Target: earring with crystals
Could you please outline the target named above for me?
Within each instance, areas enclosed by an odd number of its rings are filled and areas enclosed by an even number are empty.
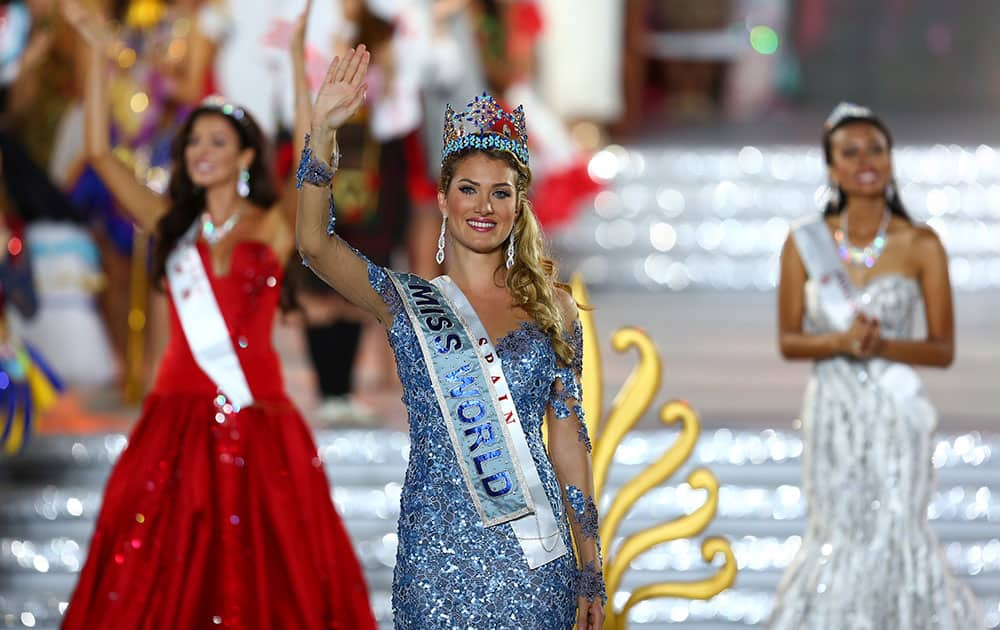
[[[839,208],[841,201],[841,191],[839,185],[835,182],[831,181],[828,187],[828,202],[835,208]]]
[[[250,174],[248,169],[244,168],[240,172],[237,184],[237,192],[240,197],[245,198],[249,196],[250,192],[250,188],[249,184],[250,180]]]
[[[890,181],[885,190],[885,197],[888,202],[891,202],[896,196],[896,188],[894,182]]]
[[[508,248],[507,249],[506,268],[510,269],[513,267],[515,259],[515,239],[513,230],[510,235]]]
[[[445,257],[445,237],[447,216],[443,216],[442,219],[441,229],[438,241],[438,247],[435,259],[438,265],[443,264]]]

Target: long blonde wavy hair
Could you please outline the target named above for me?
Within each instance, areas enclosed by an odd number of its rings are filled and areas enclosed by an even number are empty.
[[[564,337],[565,328],[561,312],[556,300],[556,290],[561,289],[571,292],[568,285],[557,280],[557,264],[546,255],[542,232],[527,195],[531,180],[531,170],[509,151],[482,149],[469,149],[449,155],[443,163],[439,180],[439,190],[447,194],[459,162],[476,152],[504,162],[517,172],[516,190],[518,211],[512,232],[515,240],[515,255],[513,268],[506,270],[506,286],[512,297],[515,305],[520,307],[536,322],[551,341],[554,352],[564,365],[572,365],[575,353]],[[504,241],[503,251],[507,250],[509,238]],[[502,263],[498,270],[503,271],[506,266]]]

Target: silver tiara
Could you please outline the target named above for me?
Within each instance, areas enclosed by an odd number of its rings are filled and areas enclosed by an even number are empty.
[[[834,128],[844,120],[850,118],[875,118],[874,111],[866,107],[852,103],[846,102],[840,102],[833,110],[826,120],[824,125],[825,129],[829,130]]]
[[[228,102],[220,95],[211,95],[204,98],[200,103],[200,107],[212,109],[224,115],[233,119],[239,123],[245,125],[247,116],[246,111],[242,106]]]

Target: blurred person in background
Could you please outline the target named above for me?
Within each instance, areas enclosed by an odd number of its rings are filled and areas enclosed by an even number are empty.
[[[21,451],[27,443],[41,414],[54,404],[62,385],[47,362],[35,348],[9,326],[9,320],[15,316],[29,320],[38,314],[38,297],[35,289],[31,257],[25,244],[23,221],[13,213],[5,190],[0,189],[0,410],[0,455],[12,455]],[[0,19],[8,17],[0,6]],[[5,165],[0,154],[0,174]],[[0,38],[4,34],[0,25]]]
[[[288,54],[295,23],[306,4],[305,0],[276,2],[272,0],[203,0],[197,14],[198,28],[212,44],[214,52],[212,63],[213,91],[253,111],[267,138],[273,138],[293,126],[295,103],[293,85],[293,63]],[[323,0],[312,3],[305,41],[306,70],[312,84],[321,81],[328,61],[353,37],[354,26],[345,19],[342,0]]]
[[[343,15],[353,34],[347,45],[360,41],[370,42],[374,60],[369,71],[369,99],[342,128],[340,147],[343,153],[333,194],[339,210],[339,229],[383,264],[388,264],[394,252],[403,244],[410,205],[407,183],[406,140],[420,121],[420,100],[395,40],[396,6],[392,3],[343,0]],[[373,320],[300,265],[293,265],[291,273],[306,320],[306,340],[321,400],[316,419],[322,423],[372,423],[376,418],[375,410],[353,395],[352,390],[385,388],[393,364],[382,335],[369,335],[365,356],[360,356],[365,328],[379,329]],[[294,58],[298,102],[308,104],[312,100],[304,54]]]
[[[143,230],[156,236],[154,278],[170,292],[171,336],[152,391],[145,399],[141,415],[108,480],[87,559],[66,612],[64,629],[242,627],[375,628],[363,575],[331,499],[327,478],[306,424],[285,393],[278,357],[270,341],[282,286],[282,271],[294,248],[293,227],[277,201],[267,142],[248,111],[217,98],[203,102],[185,118],[171,146],[173,168],[165,196],[151,191],[110,149],[105,52],[113,37],[100,17],[67,0],[63,11],[90,47],[85,96],[86,150],[94,169]]]
[[[528,136],[534,158],[533,171],[534,182],[531,197],[533,207],[542,225],[550,231],[575,218],[583,202],[601,190],[601,186],[589,177],[587,168],[589,157],[570,136],[563,121],[554,114],[540,96],[537,85],[537,65],[538,43],[547,28],[536,0],[473,0],[470,9],[483,68],[491,92],[504,102],[521,104],[533,114],[528,121]]]
[[[421,275],[436,275],[437,267],[433,253],[418,237],[435,242],[438,221],[428,217],[436,196],[436,184],[431,180],[424,149],[422,88],[437,69],[431,67],[433,52],[432,14],[422,2],[387,0],[345,0],[340,4],[345,23],[342,47],[368,41],[374,54],[369,72],[368,101],[343,128],[342,144],[351,150],[342,163],[334,194],[342,213],[341,229],[384,264],[402,250],[407,250],[410,268]],[[318,416],[323,422],[368,422],[375,418],[371,407],[383,392],[398,393],[393,359],[378,325],[310,274],[298,281],[300,301],[307,315],[307,339],[322,398]],[[297,60],[296,77],[309,77],[307,61]],[[418,241],[421,256],[407,248]]]
[[[545,35],[539,40],[536,77],[539,94],[555,115],[566,121],[590,123],[591,133],[584,134],[588,141],[599,143],[601,139],[600,127],[617,123],[624,113],[623,88],[624,18],[628,1],[610,2],[603,0],[578,0],[572,3],[561,0],[537,0],[545,27]],[[574,138],[580,139],[574,124]]]
[[[954,577],[926,517],[933,490],[932,441],[938,418],[912,366],[948,367],[954,359],[954,321],[947,255],[937,235],[928,227],[914,224],[904,208],[893,177],[890,130],[868,108],[841,103],[826,121],[822,143],[833,195],[822,216],[805,218],[795,226],[782,251],[778,309],[780,350],[785,359],[814,361],[803,409],[803,483],[809,511],[808,528],[799,551],[782,579],[770,622],[772,630],[875,628],[968,630],[985,627],[971,591]],[[926,322],[926,334],[918,336],[913,326],[921,310]]]
[[[0,126],[0,152],[3,160],[4,216],[10,231],[5,241],[5,265],[20,272],[7,277],[8,291],[12,280],[21,276],[26,280],[18,285],[32,289],[34,307],[25,309],[22,301],[7,299],[6,324],[12,339],[22,339],[44,356],[57,357],[59,378],[67,385],[90,387],[110,384],[115,374],[116,365],[103,322],[98,314],[95,296],[104,286],[95,245],[89,235],[85,217],[50,178],[43,166],[47,153],[34,151],[38,138],[45,139],[44,128],[52,128],[51,122],[34,114],[48,107],[47,60],[56,48],[60,29],[53,2],[35,0],[0,4],[0,46],[3,50]]]
[[[735,56],[733,40],[730,36],[734,12],[741,4],[728,0],[626,0],[625,75],[625,114],[622,126],[625,132],[635,131],[638,122],[651,119],[654,112],[658,118],[705,120],[712,117],[723,102],[726,77]],[[744,41],[739,41],[735,47],[745,48]]]
[[[438,228],[437,183],[440,173],[439,146],[443,131],[441,113],[448,103],[460,103],[471,94],[480,94],[488,90],[478,54],[470,55],[468,51],[477,49],[469,8],[470,0],[419,0],[430,15],[430,36],[427,45],[427,61],[421,85],[422,113],[423,118],[417,142],[411,143],[411,148],[419,148],[422,153],[416,154],[412,151],[408,154],[413,206],[407,244],[410,270],[426,279],[439,275],[441,268],[435,260],[436,238]]]
[[[148,188],[163,193],[169,178],[171,140],[188,112],[207,92],[213,47],[197,26],[195,0],[103,0],[88,4],[88,9],[110,17],[115,34],[100,62],[109,73],[110,140],[116,154]],[[149,290],[147,259],[150,235],[137,230],[132,218],[84,159],[82,106],[79,102],[64,113],[52,159],[67,170],[67,188],[74,203],[91,218],[103,268],[112,289],[101,293],[112,341],[125,369],[123,375],[133,397],[140,395],[165,347],[168,326],[167,304],[161,293]],[[82,76],[87,59],[86,44],[77,39],[76,68]]]

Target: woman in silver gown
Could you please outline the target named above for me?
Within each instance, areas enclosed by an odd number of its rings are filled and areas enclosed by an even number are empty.
[[[802,546],[781,583],[770,622],[772,630],[823,629],[914,629],[961,630],[985,627],[972,593],[952,575],[926,517],[933,484],[932,453],[936,414],[911,366],[948,367],[954,358],[954,321],[946,253],[934,231],[909,219],[893,184],[890,133],[868,108],[842,103],[827,120],[823,141],[833,197],[823,216],[798,222],[783,249],[779,293],[779,346],[785,359],[815,361],[803,407],[803,482],[809,508],[809,522]],[[918,308],[925,310],[926,336],[915,338],[914,323]]]

